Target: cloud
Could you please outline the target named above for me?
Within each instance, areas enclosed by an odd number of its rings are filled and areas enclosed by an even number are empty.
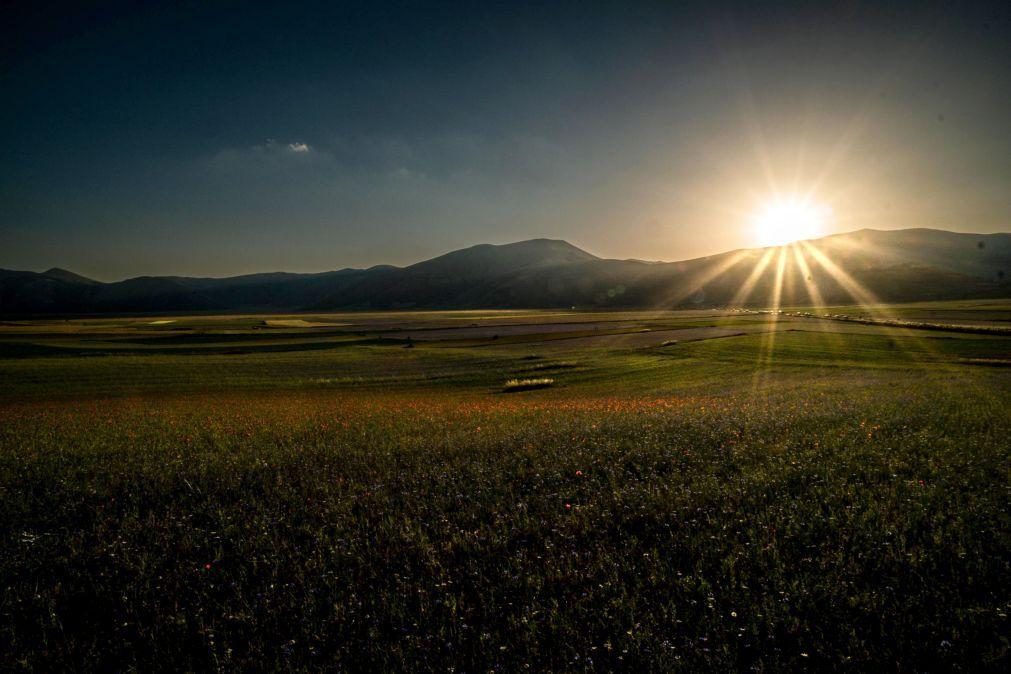
[[[262,143],[240,147],[225,148],[200,160],[206,170],[233,175],[239,174],[283,172],[313,168],[319,169],[331,163],[333,158],[328,152],[318,150],[312,145],[300,140],[282,141],[269,138]]]
[[[272,138],[268,138],[263,144],[254,145],[247,149],[255,153],[270,154],[284,154],[289,153],[304,154],[313,152],[313,148],[306,143],[298,140],[286,143],[278,141]]]

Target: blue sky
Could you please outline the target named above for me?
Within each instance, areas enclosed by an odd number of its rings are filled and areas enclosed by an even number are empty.
[[[681,260],[754,244],[748,217],[775,195],[803,193],[831,208],[831,231],[924,226],[976,232],[1011,231],[1011,118],[1011,9],[996,3],[473,3],[217,3],[11,3],[4,7],[1,83],[6,103],[0,110],[0,268],[44,269],[56,264],[104,280],[144,274],[226,275],[269,270],[311,271],[414,261],[466,245],[543,236],[566,239],[601,256]]]

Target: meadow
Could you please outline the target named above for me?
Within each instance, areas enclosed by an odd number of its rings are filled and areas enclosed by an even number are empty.
[[[947,326],[931,330],[732,311],[580,312],[547,311],[354,313],[288,316],[195,316],[3,321],[0,330],[0,664],[11,671],[759,671],[1005,671],[1011,657],[1011,335],[1005,335],[1011,302],[928,303],[887,308],[897,317]],[[819,313],[859,314],[846,306]]]

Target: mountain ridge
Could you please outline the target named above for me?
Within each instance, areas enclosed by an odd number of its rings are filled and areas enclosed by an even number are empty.
[[[105,283],[56,267],[41,273],[0,269],[0,315],[55,314],[152,313],[187,311],[276,311],[421,308],[664,307],[767,303],[777,283],[782,304],[815,304],[812,286],[822,301],[857,301],[855,287],[884,302],[1011,296],[1011,234],[970,234],[923,228],[897,230],[863,229],[781,247],[742,249],[676,262],[600,258],[560,239],[540,238],[505,244],[477,244],[402,267],[386,265],[310,273],[270,272],[224,277],[141,276]]]

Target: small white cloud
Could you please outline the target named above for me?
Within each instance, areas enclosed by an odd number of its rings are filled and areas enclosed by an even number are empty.
[[[320,169],[333,163],[333,156],[327,151],[301,141],[286,142],[268,138],[263,143],[241,147],[225,148],[206,158],[204,165],[210,170],[221,173],[233,174],[241,172],[270,172],[296,170]]]

